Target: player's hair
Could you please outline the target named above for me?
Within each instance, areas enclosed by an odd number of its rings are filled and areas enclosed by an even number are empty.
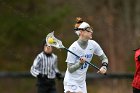
[[[75,19],[76,23],[74,27],[77,28],[80,26],[83,21],[81,17],[76,17],[76,21]]]

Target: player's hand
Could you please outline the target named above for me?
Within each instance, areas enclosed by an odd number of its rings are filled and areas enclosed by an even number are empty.
[[[107,70],[107,67],[106,66],[102,66],[97,73],[106,74]]]
[[[81,57],[80,59],[80,63],[83,64],[85,63],[86,59],[85,57]]]

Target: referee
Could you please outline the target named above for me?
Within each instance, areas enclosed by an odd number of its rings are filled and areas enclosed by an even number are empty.
[[[37,56],[34,61],[32,66],[31,67],[31,71],[30,69],[31,74],[35,77],[37,77],[37,93],[57,93],[56,91],[55,82],[55,78],[62,79],[62,76],[57,67],[57,55],[56,55],[53,53],[51,52],[53,51],[52,47],[47,45],[46,42],[46,40],[44,40],[43,43],[43,51],[37,55]]]

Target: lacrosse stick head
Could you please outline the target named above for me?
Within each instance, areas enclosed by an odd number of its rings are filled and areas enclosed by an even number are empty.
[[[64,47],[61,41],[58,39],[54,37],[54,31],[50,33],[49,33],[46,38],[46,42],[48,46],[52,46],[58,48],[64,48]]]

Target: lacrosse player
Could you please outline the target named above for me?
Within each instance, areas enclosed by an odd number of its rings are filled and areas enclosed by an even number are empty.
[[[133,93],[140,93],[140,48],[137,49],[133,51],[135,51],[135,58],[134,56],[136,66],[136,70],[132,84],[133,89]]]
[[[78,40],[73,43],[69,48],[69,50],[75,53],[79,56],[80,56],[80,59],[74,55],[69,52],[68,51],[66,60],[67,64],[67,68],[64,79],[64,92],[67,93],[87,93],[86,82],[86,74],[89,64],[88,64],[84,61],[90,62],[92,60],[93,54],[99,56],[102,62],[102,65],[98,73],[105,74],[107,70],[108,63],[108,59],[100,46],[96,41],[92,40],[91,41],[92,37],[93,31],[89,24],[86,22],[82,21],[82,19],[78,17],[76,20],[75,29],[74,29],[76,34],[79,36]]]
[[[60,72],[57,67],[57,55],[56,55],[53,53],[51,52],[53,51],[52,47],[47,45],[46,42],[46,40],[44,40],[43,43],[43,51],[39,54],[37,56],[34,61],[30,71],[33,76],[36,77],[37,77],[37,84],[38,90],[37,90],[38,92],[36,93],[58,93],[56,92],[55,81],[55,77],[59,79],[62,79],[62,76]]]

